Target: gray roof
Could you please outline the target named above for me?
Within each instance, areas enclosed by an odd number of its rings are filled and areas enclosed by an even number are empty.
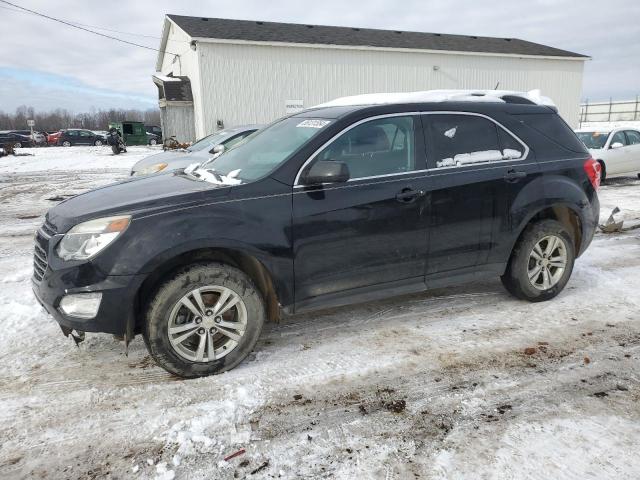
[[[542,56],[589,58],[584,55],[514,38],[500,38],[373,29],[311,25],[183,16],[177,15],[167,15],[170,19],[192,37],[250,41],[332,45],[435,50]]]

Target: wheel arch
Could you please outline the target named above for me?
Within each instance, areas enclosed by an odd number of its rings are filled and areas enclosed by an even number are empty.
[[[127,329],[131,336],[139,331],[144,317],[143,313],[146,306],[163,281],[174,273],[190,265],[201,263],[218,262],[237,268],[249,276],[264,298],[267,310],[267,318],[272,321],[278,321],[280,317],[282,292],[279,293],[273,274],[257,256],[241,249],[215,246],[205,246],[177,252],[170,256],[166,256],[153,264],[149,272],[137,291],[134,303],[134,316],[135,325],[128,325]]]
[[[607,176],[607,169],[606,164],[604,160],[600,158],[597,158],[596,161],[600,164],[601,168],[601,181],[603,182],[606,180]]]
[[[580,254],[583,241],[583,222],[579,212],[573,205],[566,203],[556,203],[541,207],[529,213],[519,225],[515,238],[509,250],[509,260],[514,249],[520,241],[527,227],[532,224],[541,220],[549,219],[558,221],[567,229],[573,240],[576,257]]]

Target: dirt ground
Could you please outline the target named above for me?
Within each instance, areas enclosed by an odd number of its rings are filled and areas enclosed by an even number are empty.
[[[640,228],[612,235],[598,234],[589,250],[577,262],[571,282],[557,300],[535,305],[511,298],[496,281],[291,317],[267,327],[254,353],[238,368],[223,375],[188,381],[177,379],[154,365],[138,337],[125,357],[123,344],[107,335],[87,334],[87,340],[77,348],[37,304],[30,290],[33,234],[45,212],[61,198],[125,177],[127,165],[109,168],[94,161],[90,169],[46,169],[49,154],[44,150],[17,171],[2,158],[0,177],[0,478],[198,478],[519,479],[636,479],[640,477]],[[602,216],[618,205],[629,226],[640,219],[640,181],[628,177],[601,188]],[[78,148],[76,154],[94,158],[99,150]],[[149,153],[132,151],[129,163]]]

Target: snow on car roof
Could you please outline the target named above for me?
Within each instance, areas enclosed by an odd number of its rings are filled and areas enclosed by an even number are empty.
[[[425,91],[386,93],[363,94],[338,98],[312,108],[325,107],[368,105],[414,103],[421,103],[455,101],[506,103],[503,97],[519,97],[530,101],[535,104],[555,107],[554,102],[549,98],[541,95],[540,90],[532,90],[528,92],[524,92],[501,90],[431,90]]]

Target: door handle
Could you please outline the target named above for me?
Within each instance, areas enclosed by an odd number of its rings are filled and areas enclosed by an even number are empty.
[[[524,178],[527,176],[527,172],[521,171],[517,171],[513,169],[509,169],[511,170],[508,170],[504,177],[504,180],[509,183],[515,183]]]
[[[402,203],[411,203],[421,196],[424,196],[425,192],[421,190],[414,190],[410,188],[403,188],[396,196],[396,200]]]

